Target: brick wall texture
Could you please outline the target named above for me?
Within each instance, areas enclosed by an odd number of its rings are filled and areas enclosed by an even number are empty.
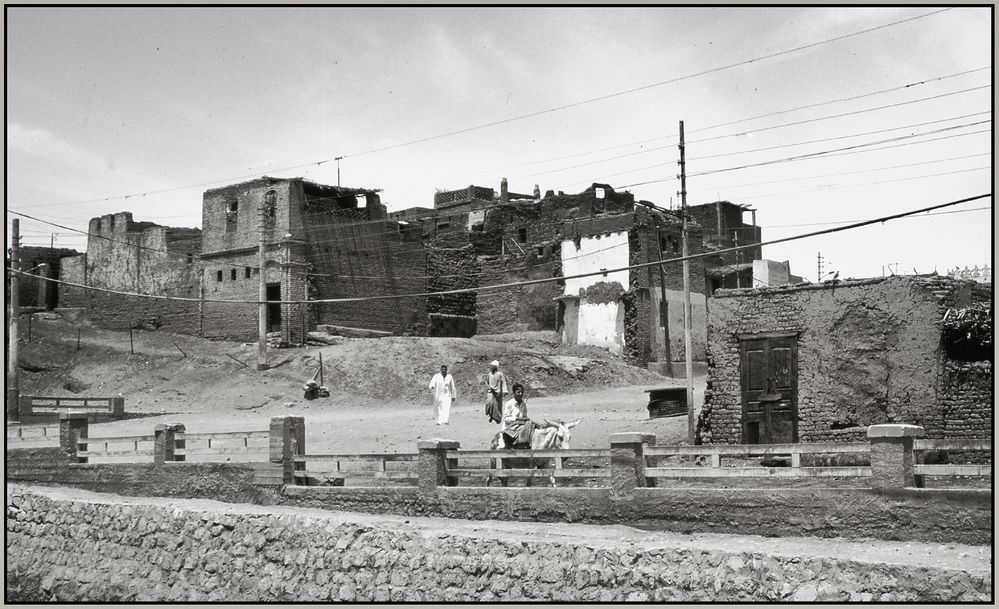
[[[720,291],[709,301],[708,346],[708,387],[702,419],[702,439],[715,443],[742,443],[742,403],[740,369],[740,336],[770,333],[797,333],[798,434],[802,442],[864,440],[867,425],[892,422],[923,425],[929,438],[989,438],[992,433],[992,362],[959,363],[948,360],[941,344],[939,321],[948,307],[961,307],[990,294],[972,284],[941,277],[897,277],[767,289]]]
[[[7,496],[7,588],[9,600],[112,601],[334,601],[417,602],[440,601],[839,601],[945,601],[988,602],[993,590],[988,567],[960,572],[940,567],[858,559],[845,552],[833,557],[812,551],[796,553],[771,552],[764,546],[739,549],[674,536],[624,535],[593,537],[564,524],[549,532],[527,535],[515,528],[444,526],[414,519],[377,519],[348,514],[171,500],[62,497],[13,486]]]

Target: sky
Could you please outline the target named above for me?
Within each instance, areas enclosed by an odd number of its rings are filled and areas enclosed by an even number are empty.
[[[390,211],[432,204],[434,192],[478,185],[497,189],[505,176],[512,192],[581,191],[598,181],[664,207],[680,206],[678,123],[684,122],[688,205],[724,200],[753,207],[764,242],[992,192],[992,13],[989,7],[663,7],[615,8],[558,7],[476,8],[179,8],[6,8],[6,224],[19,217],[23,244],[86,249],[86,236],[51,223],[86,232],[89,218],[129,210],[136,221],[200,228],[203,191],[261,176],[298,177],[329,184],[344,186],[378,188]],[[838,271],[840,278],[922,273],[992,263],[993,199],[989,196],[935,213],[762,248],[765,258],[790,262],[792,272],[815,282],[821,253],[824,275]]]

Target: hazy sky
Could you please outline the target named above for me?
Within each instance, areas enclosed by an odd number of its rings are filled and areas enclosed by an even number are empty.
[[[432,205],[435,189],[458,189],[473,184],[497,188],[505,176],[514,192],[581,191],[597,180],[663,206],[679,205],[677,123],[686,123],[688,204],[725,200],[754,206],[766,240],[991,192],[991,14],[989,8],[673,8],[6,8],[7,208],[85,231],[89,217],[130,210],[136,219],[174,226],[200,226],[203,190],[267,174],[337,184],[337,155],[343,186],[380,188],[390,210]],[[884,225],[763,248],[765,258],[791,261],[792,271],[815,281],[818,252],[841,277],[880,276],[889,263],[902,274],[991,262],[992,197],[949,209],[966,211],[892,221]],[[85,236],[21,218],[25,244],[50,244],[84,250]],[[927,16],[823,44],[814,44],[921,15]],[[454,135],[445,134],[501,121],[507,122]],[[781,161],[822,151],[830,154]]]

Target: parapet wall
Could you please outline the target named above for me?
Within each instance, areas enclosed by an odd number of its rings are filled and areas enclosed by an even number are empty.
[[[7,601],[306,601],[379,602],[474,601],[820,601],[937,601],[988,602],[993,594],[987,547],[942,547],[934,561],[890,557],[893,547],[870,549],[819,541],[778,545],[772,540],[746,538],[738,548],[731,538],[650,533],[623,527],[599,528],[562,524],[486,523],[404,517],[378,517],[311,510],[224,504],[200,500],[132,499],[74,491],[11,486],[7,490]],[[980,569],[955,568],[958,552],[983,552]]]

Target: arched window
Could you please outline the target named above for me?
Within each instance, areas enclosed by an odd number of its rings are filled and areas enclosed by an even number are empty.
[[[264,214],[265,218],[272,219],[276,218],[276,191],[270,190],[265,194],[264,201]]]

